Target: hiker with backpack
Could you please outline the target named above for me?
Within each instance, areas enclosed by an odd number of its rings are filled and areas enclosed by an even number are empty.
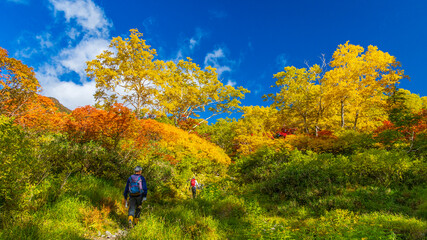
[[[129,223],[129,227],[132,228],[138,222],[141,210],[142,202],[146,200],[147,194],[147,189],[146,182],[145,178],[141,174],[143,169],[138,165],[134,170],[135,174],[132,175],[128,178],[124,192],[124,198],[127,205],[129,202],[128,218]],[[129,201],[127,199],[129,194]]]
[[[190,182],[190,188],[192,192],[192,195],[193,199],[196,198],[196,190],[198,186],[199,188],[199,185],[196,179],[194,178],[196,177],[193,177]]]

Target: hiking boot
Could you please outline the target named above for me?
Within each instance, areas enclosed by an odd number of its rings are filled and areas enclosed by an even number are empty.
[[[128,220],[129,218],[128,223],[129,221],[129,229],[132,229],[133,227],[133,221],[134,217],[133,216],[129,216]]]

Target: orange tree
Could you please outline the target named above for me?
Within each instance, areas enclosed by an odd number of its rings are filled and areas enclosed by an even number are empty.
[[[24,127],[40,132],[42,131],[59,132],[63,129],[67,116],[65,113],[60,112],[51,99],[47,97],[39,95],[35,95],[37,96],[26,103],[23,107],[20,115],[15,117],[15,122]]]
[[[83,143],[91,141],[99,141],[105,147],[109,149],[115,149],[118,145],[119,141],[129,135],[129,130],[136,119],[134,113],[129,109],[120,104],[115,104],[106,110],[108,111],[98,109],[91,106],[88,106],[77,108],[71,113],[70,117],[65,124],[65,130],[68,134],[70,139],[76,142]]]
[[[189,133],[174,126],[158,122],[151,119],[140,119],[135,134],[135,144],[132,146],[142,149],[154,146],[163,149],[166,154],[169,161],[174,164],[178,163],[183,160],[190,158],[194,160],[194,170],[197,171],[212,164],[228,166],[230,163],[230,159],[221,148],[196,135],[196,134]]]

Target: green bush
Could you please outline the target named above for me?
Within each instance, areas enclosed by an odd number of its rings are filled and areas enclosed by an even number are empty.
[[[296,222],[292,224],[292,237],[296,239],[425,239],[427,231],[427,223],[418,220],[414,218],[409,218],[399,215],[377,213],[358,215],[350,211],[338,209],[327,213],[319,218],[311,218],[307,219],[302,222]]]
[[[359,151],[362,151],[368,149],[373,148],[375,142],[372,136],[372,134],[368,133],[360,132],[353,130],[342,130],[344,131],[339,131],[335,133],[337,139],[334,145],[334,153],[344,154],[348,155],[349,154],[353,154]]]
[[[285,152],[276,153],[267,149],[263,149],[255,154],[248,157],[239,159],[234,167],[236,173],[243,183],[254,183],[259,185],[259,190],[264,193],[271,194],[283,194],[292,197],[297,197],[302,195],[300,193],[317,192],[313,194],[321,195],[332,192],[334,186],[344,186],[348,184],[354,184],[363,186],[372,185],[387,187],[392,186],[396,187],[405,185],[412,186],[427,182],[427,167],[422,161],[410,157],[406,152],[400,151],[390,151],[375,149],[369,149],[350,156],[349,157],[341,155],[336,156],[328,153],[320,154],[309,151],[305,153],[296,150],[289,153]]]
[[[427,182],[427,165],[423,162],[416,158],[411,157],[404,151],[390,151],[375,149],[370,149],[356,154],[351,157],[352,162],[351,167],[349,170],[349,175],[351,182],[363,185],[371,184],[388,187],[389,186],[404,186],[412,187]]]
[[[242,183],[255,183],[269,180],[278,171],[283,168],[283,165],[288,162],[289,156],[289,152],[277,152],[274,150],[267,147],[263,147],[252,155],[237,158],[235,164],[231,166],[230,170],[231,174],[235,175]]]
[[[1,170],[0,175],[0,208],[4,211],[22,210],[32,205],[32,201],[36,192],[35,188],[39,185],[48,174],[49,164],[44,161],[43,156],[39,155],[39,145],[36,137],[27,133],[20,127],[14,125],[13,120],[0,115],[0,166]]]

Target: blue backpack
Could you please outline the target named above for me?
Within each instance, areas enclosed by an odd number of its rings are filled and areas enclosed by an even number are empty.
[[[140,175],[132,175],[130,178],[130,183],[129,188],[130,196],[139,196],[142,192],[143,191],[142,186],[142,179]]]

